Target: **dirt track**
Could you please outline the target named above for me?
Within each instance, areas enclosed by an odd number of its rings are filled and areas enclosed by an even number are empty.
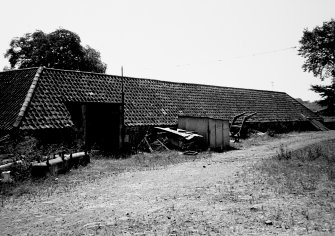
[[[1,235],[88,235],[103,234],[118,235],[122,234],[127,235],[169,235],[184,233],[195,235],[208,233],[212,235],[235,232],[237,234],[257,233],[257,225],[251,220],[236,230],[235,224],[239,224],[238,219],[231,219],[230,214],[231,208],[223,202],[217,201],[217,197],[225,192],[224,183],[242,170],[261,158],[267,158],[275,154],[281,144],[286,145],[291,150],[322,141],[335,138],[335,131],[293,134],[281,139],[274,139],[257,146],[252,146],[243,150],[232,151],[213,155],[211,159],[203,159],[155,170],[125,173],[100,179],[94,182],[82,184],[71,190],[49,196],[37,196],[33,199],[28,199],[24,196],[12,202],[7,202],[4,208],[0,208],[0,229]],[[268,232],[262,229],[262,234],[279,233],[276,229],[268,228]]]

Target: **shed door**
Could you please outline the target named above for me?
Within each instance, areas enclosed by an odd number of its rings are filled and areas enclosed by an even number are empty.
[[[71,118],[75,126],[77,133],[77,138],[83,140],[85,144],[86,148],[94,148],[111,152],[119,150],[121,140],[120,135],[121,131],[120,112],[120,104],[96,103],[68,103],[67,107],[71,115]]]
[[[106,104],[97,103],[93,104],[86,104],[86,128],[85,137],[87,147],[95,148],[106,151],[115,151],[119,150],[120,146],[119,144],[120,140],[120,128],[121,130],[120,121],[120,106],[116,104]]]

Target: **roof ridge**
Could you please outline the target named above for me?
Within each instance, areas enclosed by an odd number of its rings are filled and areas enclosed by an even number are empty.
[[[42,73],[43,69],[43,67],[38,67],[38,69],[29,88],[26,96],[21,108],[17,117],[13,125],[14,128],[17,128],[20,124],[23,117],[28,106],[30,102],[34,91],[41,73]]]
[[[30,70],[37,69],[40,67],[31,67],[27,68],[15,69],[4,70],[6,71],[0,71],[0,73],[10,73],[14,71],[19,71]]]
[[[196,85],[209,87],[220,88],[225,88],[236,89],[252,91],[260,91],[274,93],[287,94],[286,92],[280,91],[276,91],[260,89],[242,88],[234,87],[222,86],[216,85],[212,85],[196,83],[178,82],[162,80],[146,78],[143,78],[128,76],[115,75],[103,73],[92,72],[84,71],[73,70],[59,69],[43,67],[47,70],[51,70],[68,72],[72,72],[88,74],[94,74],[99,75],[116,77],[120,78],[131,79],[137,79],[150,81],[161,82],[172,84],[191,85]]]
[[[115,75],[111,75],[104,73],[93,72],[87,71],[74,70],[64,69],[50,68],[43,66],[44,69],[49,70],[62,71],[67,72],[71,72],[82,73],[89,74],[104,75],[109,76],[113,76]]]
[[[259,89],[246,88],[232,87],[216,85],[204,84],[197,83],[181,82],[170,81],[153,79],[144,78],[140,78],[134,77],[124,76],[124,78],[134,79],[138,79],[151,81],[168,83],[171,84],[190,85],[195,85],[209,87],[219,88],[234,89],[244,90],[251,91],[257,91],[273,93],[287,94],[287,93],[282,91],[278,91]],[[117,75],[113,75],[103,74],[105,75],[117,77],[121,78],[122,76]]]

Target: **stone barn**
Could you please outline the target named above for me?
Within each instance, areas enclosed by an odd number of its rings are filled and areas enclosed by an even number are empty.
[[[231,120],[234,116],[242,112],[257,112],[257,114],[248,120],[247,126],[263,131],[270,129],[279,131],[300,130],[311,130],[316,128],[310,121],[318,121],[320,117],[285,93],[279,92],[193,84],[169,82],[149,79],[144,79],[85,72],[54,69],[41,67],[0,72],[0,137],[8,133],[24,132],[46,139],[58,138],[63,139],[71,138],[82,139],[87,147],[94,145],[111,150],[118,150],[124,146],[136,145],[138,141],[142,139],[146,131],[156,126],[175,127],[180,115]],[[122,86],[124,93],[122,97]]]

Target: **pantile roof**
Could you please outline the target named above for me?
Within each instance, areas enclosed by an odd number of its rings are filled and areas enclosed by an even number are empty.
[[[161,81],[155,80],[124,77],[125,107],[125,125],[129,126],[144,125],[175,125],[179,115],[186,115],[228,119],[242,112],[258,112],[249,120],[256,122],[294,121],[304,120],[303,116],[313,118],[319,118],[316,114],[285,93],[279,92],[235,88]],[[66,106],[66,102],[93,103],[97,102],[108,103],[121,103],[121,86],[122,77],[103,74],[43,68],[32,68],[34,69],[15,70],[0,73],[0,129],[10,129],[16,123],[22,129],[64,128],[73,126],[70,113]]]
[[[31,86],[38,69],[39,68],[30,68],[32,69],[16,70],[15,72],[11,71],[0,72],[0,130],[7,130],[11,129],[19,117],[20,111],[27,96],[28,91]]]

